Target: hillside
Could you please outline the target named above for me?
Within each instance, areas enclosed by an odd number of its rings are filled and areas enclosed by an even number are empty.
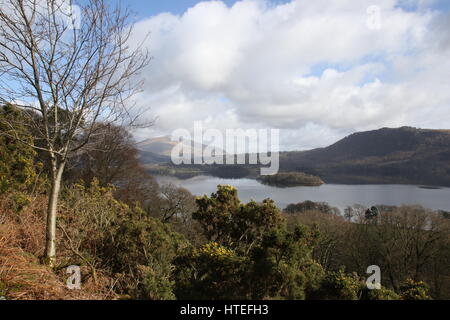
[[[431,130],[403,127],[394,129],[386,128],[372,131],[355,133],[328,147],[301,152],[288,152],[281,155],[281,167],[283,171],[300,171],[318,175],[328,183],[402,183],[449,186],[450,182],[450,130]]]
[[[139,150],[139,159],[141,163],[148,165],[170,162],[171,161],[170,156],[167,156],[159,154],[154,152],[148,151]]]

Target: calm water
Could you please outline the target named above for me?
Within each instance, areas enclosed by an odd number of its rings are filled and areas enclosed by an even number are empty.
[[[413,205],[418,204],[434,210],[443,210],[450,211],[450,188],[434,189],[424,189],[411,185],[336,185],[330,184],[317,187],[306,187],[278,188],[260,184],[258,181],[250,179],[225,179],[203,176],[199,176],[186,180],[182,180],[172,177],[161,176],[156,178],[161,182],[169,182],[187,189],[192,193],[196,195],[209,195],[216,190],[217,185],[231,185],[237,188],[240,198],[244,203],[250,200],[261,201],[267,198],[273,199],[279,208],[285,208],[288,204],[301,202],[306,200],[326,202],[343,210],[347,205],[360,204],[368,207],[374,205],[382,204],[389,205],[400,205],[404,204]]]

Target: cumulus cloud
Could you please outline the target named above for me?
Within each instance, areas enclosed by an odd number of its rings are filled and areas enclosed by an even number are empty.
[[[138,137],[166,134],[177,128],[192,128],[194,121],[203,121],[205,126],[223,130],[227,128],[280,128],[282,149],[302,149],[327,145],[353,131],[405,125],[436,128],[448,126],[445,121],[450,115],[450,92],[448,85],[450,43],[448,14],[430,9],[431,0],[380,0],[375,2],[380,10],[380,28],[369,28],[367,24],[367,8],[373,4],[374,0],[296,1],[280,4],[262,0],[242,0],[229,7],[220,1],[201,2],[180,15],[164,13],[139,21],[133,39],[137,44],[147,32],[152,32],[146,45],[154,58],[145,73],[145,91],[136,99],[150,109],[148,117],[157,117],[156,125],[149,130],[139,132]]]

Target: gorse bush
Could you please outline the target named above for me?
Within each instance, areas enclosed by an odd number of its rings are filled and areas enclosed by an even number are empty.
[[[431,298],[429,295],[429,289],[427,285],[422,281],[415,281],[411,279],[408,279],[404,281],[400,287],[401,295],[402,298],[406,300],[430,300]]]
[[[320,282],[319,287],[317,291],[312,294],[315,299],[326,300],[357,300],[360,298],[360,294],[361,290],[364,286],[360,278],[355,274],[346,274],[342,268],[338,271],[334,272],[328,272],[325,276]]]
[[[120,280],[118,284],[120,293],[128,294],[132,297],[142,299],[166,299],[173,298],[172,287],[170,276],[172,268],[172,261],[179,251],[188,246],[187,242],[182,236],[171,231],[170,227],[151,217],[138,207],[132,208],[118,201],[114,197],[115,187],[102,187],[95,178],[88,187],[77,183],[63,192],[64,214],[61,216],[59,226],[63,234],[63,243],[68,252],[72,253],[68,258],[67,264],[88,265],[94,274],[97,269],[108,270]]]
[[[43,166],[36,162],[36,152],[31,146],[34,140],[26,125],[26,118],[21,110],[11,105],[0,107],[0,140],[0,194],[12,191],[19,192],[31,192],[37,186],[38,182],[39,171]],[[12,119],[21,120],[23,125],[19,127],[10,128],[8,122]]]
[[[402,298],[401,296],[392,290],[390,290],[384,287],[381,287],[381,289],[369,290],[365,285],[362,289],[361,295],[361,299],[364,300],[401,300]]]
[[[106,267],[110,264],[109,259],[105,254],[106,246],[109,245],[109,240],[115,232],[117,221],[123,216],[129,208],[115,199],[113,195],[115,188],[111,186],[105,187],[100,186],[95,178],[89,186],[86,186],[82,183],[75,184],[64,189],[62,193],[61,205],[62,211],[58,220],[57,226],[63,240],[62,245],[69,254],[70,261],[66,261],[66,264],[89,265],[93,271],[99,267]]]
[[[138,208],[134,208],[127,211],[125,215],[118,220],[116,224],[113,232],[108,240],[109,245],[105,254],[109,260],[109,264],[112,268],[113,272],[121,274],[125,281],[124,290],[139,298],[144,298],[161,299],[172,298],[171,292],[173,284],[170,280],[172,268],[172,263],[176,256],[182,252],[189,244],[182,235],[173,232],[169,226],[163,224],[156,219],[145,214],[145,212]]]
[[[298,226],[291,232],[286,230],[284,226],[266,233],[259,244],[252,249],[251,254],[251,267],[247,275],[248,284],[252,289],[251,299],[265,299],[269,298],[284,299],[305,299],[307,291],[317,286],[317,284],[323,273],[323,268],[312,259],[312,251],[316,242],[317,234],[315,230],[311,230],[304,226]]]
[[[198,248],[192,248],[182,256],[177,257],[175,264],[176,267],[173,274],[176,285],[175,289],[175,293],[178,299],[243,299],[247,298],[247,291],[243,284],[244,273],[248,262],[246,258],[238,255],[234,250],[221,246],[215,242],[210,242]]]
[[[305,298],[306,290],[315,286],[323,271],[320,265],[314,262],[311,255],[317,236],[317,231],[299,225],[290,233],[280,212],[269,199],[260,204],[253,201],[243,205],[238,198],[236,189],[229,186],[219,186],[218,191],[209,197],[205,196],[197,200],[198,210],[192,215],[201,225],[206,236],[211,241],[197,249],[192,249],[182,257],[177,258],[175,273],[177,298],[216,299],[265,299],[276,298],[299,299]]]
[[[246,252],[260,240],[267,231],[280,227],[284,220],[281,215],[279,210],[274,204],[273,200],[265,200],[261,203],[257,203],[252,201],[247,204],[242,204],[237,195],[237,190],[230,186],[218,186],[217,192],[212,194],[211,197],[205,196],[197,199],[198,210],[193,213],[193,219],[199,223],[208,241],[213,241],[225,246]]]

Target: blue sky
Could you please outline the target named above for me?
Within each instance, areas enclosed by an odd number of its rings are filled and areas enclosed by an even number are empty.
[[[201,1],[195,0],[119,0],[124,4],[129,6],[137,13],[139,17],[147,17],[158,14],[164,12],[169,12],[175,14],[182,14],[188,9],[194,6]],[[229,6],[232,6],[237,0],[221,0]],[[271,0],[274,4],[278,3],[282,3],[289,2],[288,0]]]
[[[193,6],[200,1],[194,0],[166,0],[162,1],[158,0],[122,0],[122,4],[123,3],[128,5],[141,16],[145,17],[157,14],[163,12],[170,12],[176,14],[181,14],[189,8]],[[232,5],[235,1],[226,0],[227,5]]]
[[[164,12],[170,12],[174,14],[182,14],[188,9],[192,7],[197,3],[203,1],[193,0],[119,0],[122,4],[129,6],[137,13],[140,18],[148,17],[154,15]],[[436,0],[430,7],[430,8],[443,11],[450,11],[450,0]],[[289,0],[268,0],[272,3],[276,4],[289,2]],[[229,6],[231,6],[238,0],[221,0]],[[412,6],[404,5],[402,8],[413,11],[416,9]],[[372,2],[376,4],[376,0]]]

